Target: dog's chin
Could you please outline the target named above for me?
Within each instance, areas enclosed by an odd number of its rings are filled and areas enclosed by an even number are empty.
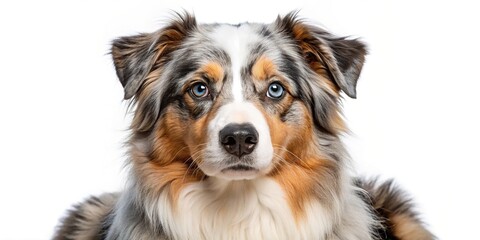
[[[249,166],[240,164],[228,167],[222,169],[218,172],[217,177],[227,180],[249,180],[254,179],[261,175],[261,171],[259,169]]]
[[[206,157],[199,161],[198,166],[205,175],[228,181],[235,180],[251,180],[262,177],[268,174],[272,168],[273,158],[273,154],[270,154],[269,149],[267,149],[261,152],[253,152],[252,154],[244,155],[240,158],[229,154],[224,154],[216,152],[208,153],[205,156],[216,156],[212,158]]]
[[[234,180],[251,180],[265,175],[267,169],[263,168],[259,168],[255,166],[238,163],[240,164],[235,164],[227,166],[218,166],[212,167],[214,166],[205,167],[199,166],[206,175],[229,181]]]

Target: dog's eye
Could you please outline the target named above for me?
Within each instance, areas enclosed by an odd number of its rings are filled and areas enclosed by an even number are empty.
[[[208,96],[209,92],[207,85],[204,83],[195,83],[191,88],[190,92],[193,97],[198,98],[202,98]]]
[[[283,97],[284,95],[285,90],[283,86],[280,84],[276,82],[273,83],[269,85],[267,93],[267,97],[274,99],[279,99]]]

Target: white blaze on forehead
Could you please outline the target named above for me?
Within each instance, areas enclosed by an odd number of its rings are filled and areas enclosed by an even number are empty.
[[[243,88],[242,70],[248,63],[248,58],[254,44],[260,40],[258,35],[255,30],[251,25],[245,24],[240,26],[224,25],[216,26],[214,30],[210,33],[210,37],[216,46],[225,52],[230,59],[231,65],[229,72],[231,79],[231,89],[224,87],[221,91],[227,95],[231,94],[233,101],[226,101],[218,110],[215,116],[208,124],[208,143],[205,152],[206,158],[199,165],[203,172],[210,176],[214,176],[231,180],[236,179],[250,179],[268,172],[273,158],[273,148],[268,124],[261,111],[253,104],[245,99]],[[260,171],[252,175],[244,174],[234,175],[222,172],[230,163],[224,159],[230,159],[230,154],[226,152],[219,140],[219,133],[226,126],[233,123],[239,124],[246,123],[252,124],[258,133],[258,140],[256,148],[251,154],[253,159],[252,166]]]
[[[221,25],[216,28],[211,35],[216,44],[226,52],[230,58],[231,62],[231,70],[233,79],[231,91],[235,102],[240,102],[244,100],[242,85],[241,68],[245,66],[250,49],[249,45],[259,38],[258,36],[248,24],[244,24],[239,26],[225,25]]]
[[[242,102],[244,103],[237,102],[233,102],[235,103],[230,103],[223,106],[219,109],[217,114],[215,118],[210,122],[209,126],[209,130],[220,129],[231,123],[239,123],[237,124],[246,123],[250,123],[254,125],[258,129],[268,129],[268,125],[264,118],[262,113],[258,110],[256,106],[249,102]]]

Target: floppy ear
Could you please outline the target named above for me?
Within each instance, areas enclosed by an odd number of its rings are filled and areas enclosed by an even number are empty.
[[[130,99],[136,93],[145,79],[147,74],[151,71],[152,66],[158,57],[159,53],[155,47],[157,34],[144,33],[134,36],[121,37],[113,41],[111,52],[117,75],[124,89],[124,99]]]
[[[329,52],[324,53],[328,67],[337,85],[351,98],[356,98],[356,87],[365,59],[367,52],[365,44],[364,44],[356,39],[336,38],[332,38],[324,37],[329,46],[331,51],[332,59]]]
[[[314,74],[323,77],[307,76],[304,83],[307,87],[303,92],[305,100],[309,107],[312,113],[313,121],[317,129],[323,132],[331,134],[335,134],[341,131],[345,130],[338,106],[338,95],[334,94],[342,91],[351,98],[356,98],[356,85],[367,53],[366,46],[360,41],[335,36],[320,28],[314,26],[308,25],[297,19],[296,12],[292,12],[283,17],[278,17],[275,23],[276,30],[293,40],[298,51],[310,70],[310,74]]]
[[[281,26],[285,32],[289,32],[294,38],[300,46],[306,61],[314,70],[318,72],[318,66],[325,66],[330,76],[325,76],[332,80],[337,86],[351,98],[356,98],[356,89],[357,81],[360,75],[367,52],[366,45],[356,39],[348,39],[345,37],[337,37],[320,28],[305,24],[296,18],[296,12],[292,12],[283,17],[277,19],[277,26]]]
[[[153,83],[160,80],[163,70],[162,68],[166,62],[170,61],[174,51],[177,50],[183,41],[193,29],[197,27],[195,18],[191,15],[186,13],[180,14],[163,28],[156,32],[139,34],[134,36],[121,37],[113,41],[111,52],[117,75],[124,89],[124,98],[127,99],[134,97],[132,103],[136,104],[135,112],[131,127],[136,131],[141,132],[146,132],[152,129],[160,115],[162,108],[164,92],[162,89],[157,89],[158,85]]]
[[[186,13],[182,14],[177,14],[177,18],[168,24],[165,28],[153,33],[144,33],[133,36],[121,37],[113,41],[112,45],[111,52],[117,75],[124,89],[124,99],[130,99],[138,92],[148,75],[153,70],[159,67],[161,58],[166,56],[176,48],[185,37],[189,31],[196,27],[196,21],[194,17]]]

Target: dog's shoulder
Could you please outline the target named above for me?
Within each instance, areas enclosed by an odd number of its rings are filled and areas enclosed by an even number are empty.
[[[120,194],[114,193],[106,193],[99,196],[92,196],[80,203],[74,206],[73,207],[62,220],[57,229],[56,234],[53,238],[53,240],[63,240],[67,239],[71,240],[78,239],[87,239],[98,240],[105,239],[106,235],[111,224],[111,214],[113,213],[115,205]]]

